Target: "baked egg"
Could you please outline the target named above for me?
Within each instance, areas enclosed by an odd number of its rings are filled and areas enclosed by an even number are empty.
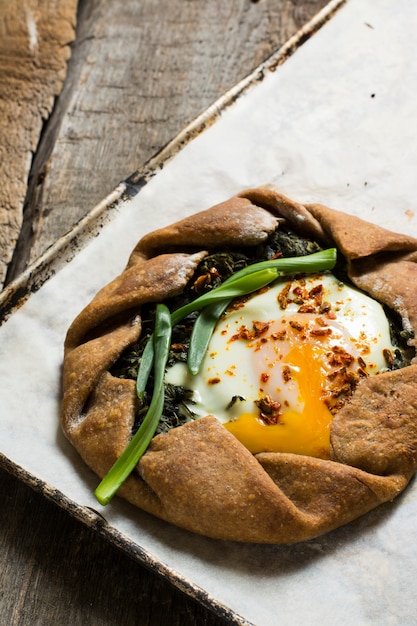
[[[185,363],[177,363],[166,371],[166,382],[194,390],[187,407],[197,418],[212,414],[253,453],[265,451],[297,453],[329,459],[331,422],[334,414],[347,400],[362,377],[378,374],[387,369],[396,348],[392,345],[389,324],[383,309],[379,303],[355,288],[343,283],[330,273],[291,279],[280,279],[257,293],[235,300],[217,324],[199,373],[191,376]]]

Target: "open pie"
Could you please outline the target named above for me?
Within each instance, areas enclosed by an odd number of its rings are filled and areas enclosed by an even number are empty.
[[[417,240],[318,204],[300,205],[271,188],[249,189],[216,206],[144,236],[133,251],[124,271],[98,294],[70,325],[65,344],[62,417],[63,431],[92,470],[102,479],[130,441],[140,407],[134,380],[114,375],[114,365],[142,336],[142,308],[180,296],[201,262],[214,251],[254,249],[284,225],[324,248],[334,246],[345,263],[346,272],[352,284],[394,312],[401,323],[411,356],[403,368],[386,370],[374,376],[363,376],[350,397],[334,412],[330,428],[329,459],[289,452],[251,452],[213,416],[192,419],[154,438],[134,470],[117,493],[140,508],[175,525],[209,537],[247,542],[288,543],[311,539],[347,523],[384,502],[393,500],[407,486],[417,467],[417,362],[415,354],[417,318]]]

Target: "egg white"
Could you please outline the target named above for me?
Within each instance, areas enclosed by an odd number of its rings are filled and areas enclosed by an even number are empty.
[[[384,350],[393,351],[388,320],[381,305],[367,295],[352,287],[342,283],[331,273],[312,275],[302,280],[278,280],[273,285],[229,310],[218,323],[212,337],[199,374],[191,375],[184,363],[177,363],[166,371],[166,382],[193,390],[192,404],[188,405],[197,418],[211,414],[223,423],[236,419],[242,414],[260,412],[256,402],[266,394],[295,411],[302,411],[304,402],[294,376],[284,376],[283,367],[295,370],[300,368],[286,361],[286,354],[296,345],[310,344],[323,347],[328,351],[339,348],[354,356],[355,360],[352,369],[367,375],[375,374],[387,368]],[[322,306],[309,313],[300,312],[300,299],[293,295],[302,289],[304,294],[311,292],[322,287]],[[253,340],[241,338],[242,328],[252,329],[254,323],[268,323],[268,330]],[[313,331],[325,327],[327,335],[315,337]],[[286,337],[280,340],[272,339],[284,329]],[[302,331],[294,330],[298,323],[303,327]],[[311,297],[304,300],[311,304]],[[283,293],[289,295],[282,300]]]

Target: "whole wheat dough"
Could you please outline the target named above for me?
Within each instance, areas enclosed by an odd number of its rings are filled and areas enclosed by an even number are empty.
[[[331,429],[331,460],[286,453],[252,454],[211,415],[157,436],[118,493],[140,508],[182,528],[215,538],[248,542],[289,543],[311,539],[351,521],[384,502],[393,500],[406,486],[416,469],[417,457],[417,360],[409,366],[362,380],[348,403],[334,417]],[[213,250],[239,248],[264,241],[283,217],[299,232],[326,246],[334,244],[346,259],[349,277],[358,287],[399,313],[407,330],[417,329],[417,241],[318,204],[302,205],[267,187],[246,191],[214,207],[149,234],[138,242],[123,273],[101,290],[70,326],[65,343],[62,419],[63,430],[88,465],[100,477],[104,476],[128,443],[138,404],[134,381],[115,378],[109,371],[124,350],[138,339],[141,332],[141,304],[160,301],[181,293],[200,261]],[[415,349],[415,337],[409,343]]]

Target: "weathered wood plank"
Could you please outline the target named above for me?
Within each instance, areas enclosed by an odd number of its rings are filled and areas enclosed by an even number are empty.
[[[69,44],[75,37],[76,0],[55,0],[48,2],[44,0],[19,0],[15,2],[0,0],[0,285],[4,280],[6,267],[10,260],[23,222],[23,208],[32,158],[40,137],[43,123],[52,111],[55,96],[59,94],[65,78],[67,62],[70,54]]]
[[[307,3],[293,0],[271,0],[255,3],[249,0],[235,0],[225,3],[184,0],[164,0],[156,3],[152,0],[116,2],[112,0],[92,0],[81,4],[78,33],[68,71],[68,80],[41,143],[34,166],[26,217],[10,277],[14,276],[68,230],[123,179],[127,177],[161,148],[190,121],[267,57],[327,2],[322,0]]]
[[[120,626],[225,626],[222,620],[155,574],[150,572],[50,502],[16,479],[0,469],[0,492],[3,496],[0,511],[0,624],[7,626]]]

